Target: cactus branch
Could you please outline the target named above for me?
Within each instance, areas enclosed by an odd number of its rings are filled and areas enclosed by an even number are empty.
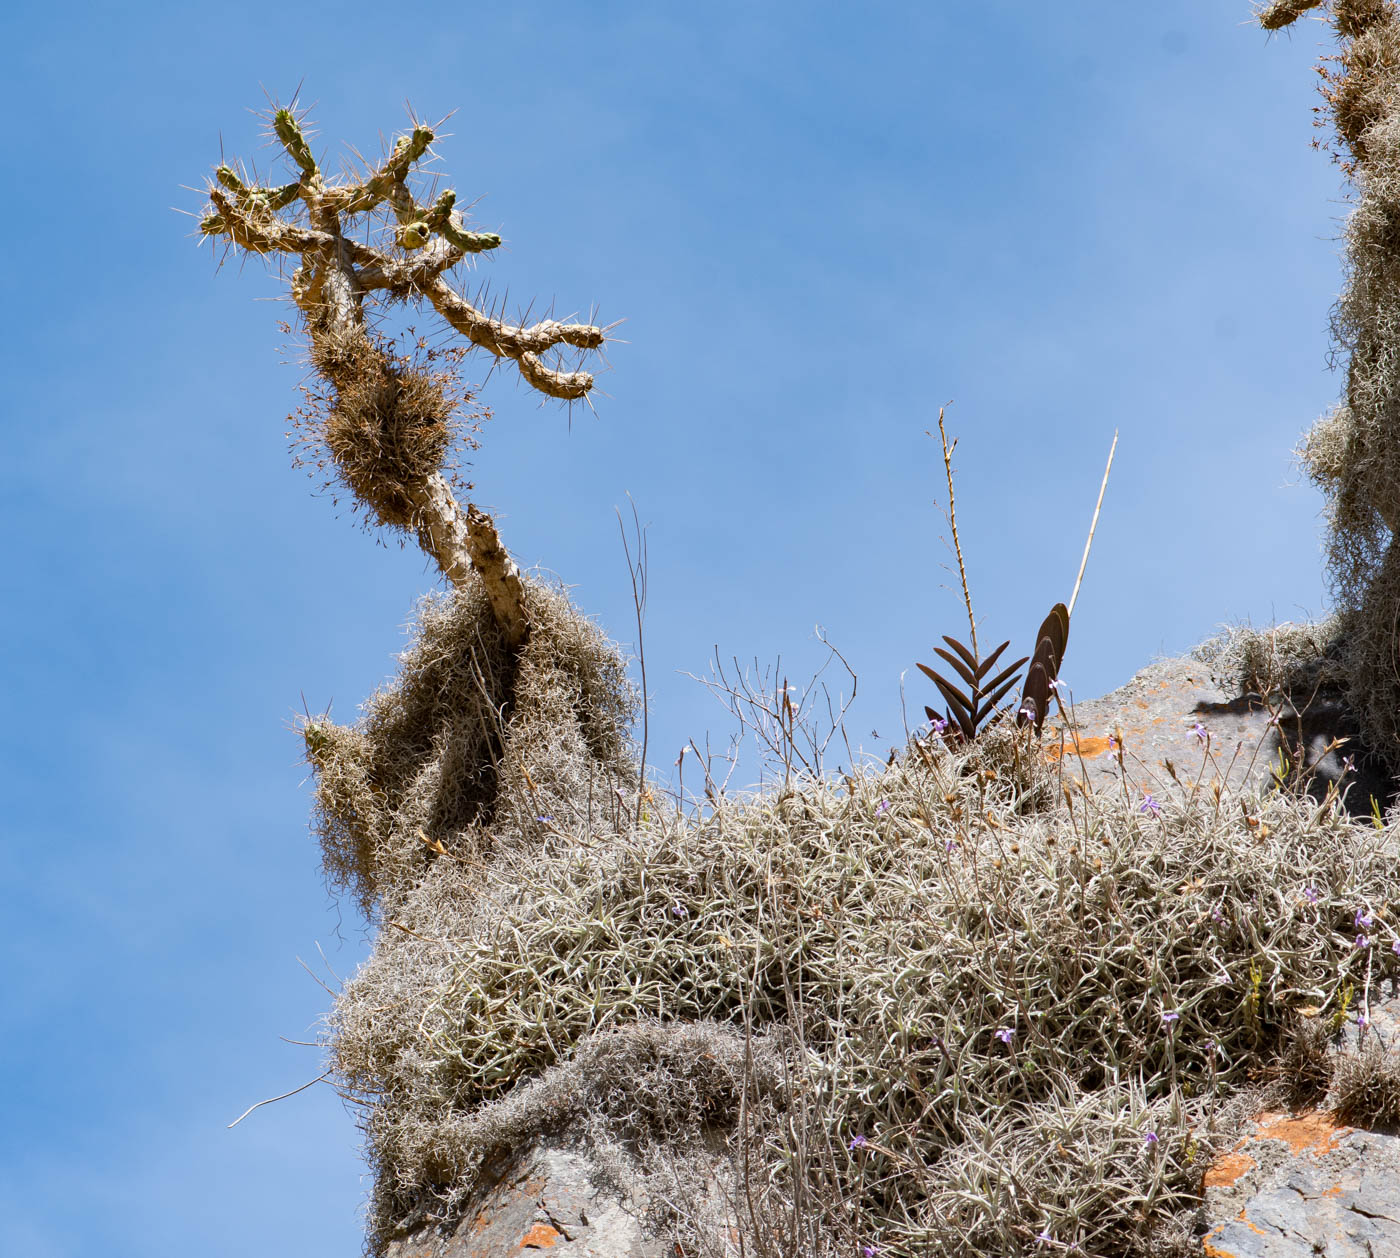
[[[546,396],[570,400],[586,398],[594,382],[590,372],[556,370],[540,356],[560,346],[596,352],[607,339],[601,327],[548,320],[516,327],[482,311],[455,290],[446,276],[469,255],[499,246],[499,235],[469,230],[450,188],[423,206],[409,184],[436,137],[431,127],[418,123],[397,139],[381,164],[359,182],[328,182],[309,145],[301,120],[291,108],[277,108],[270,128],[296,170],[293,182],[263,185],[230,163],[219,164],[207,186],[210,209],[200,221],[200,233],[253,254],[296,257],[289,288],[310,339],[312,363],[329,388],[313,396],[310,437],[374,523],[412,533],[454,586],[480,578],[506,642],[517,647],[528,633],[522,581],[488,514],[458,501],[443,470],[454,411],[471,393],[375,339],[366,325],[366,300],[427,303],[474,347],[515,362],[523,380]],[[369,221],[369,233],[349,230],[356,218]]]
[[[565,372],[546,365],[539,355],[561,344],[583,350],[599,350],[606,337],[601,327],[545,321],[528,327],[509,325],[478,310],[451,287],[444,276],[469,254],[495,249],[501,242],[499,235],[469,230],[456,206],[456,191],[444,190],[429,207],[418,204],[407,182],[435,139],[433,128],[420,124],[398,139],[380,167],[363,182],[328,184],[313,155],[300,121],[290,108],[278,108],[272,115],[272,131],[299,171],[298,180],[278,186],[251,186],[233,165],[221,163],[207,189],[212,209],[200,222],[201,234],[223,239],[252,254],[300,254],[304,282],[293,284],[293,294],[306,317],[330,300],[349,302],[355,309],[339,312],[360,325],[365,294],[382,291],[392,298],[416,300],[425,296],[455,330],[496,357],[514,360],[527,383],[548,396],[569,400],[584,398],[594,384],[591,372]],[[350,238],[342,219],[386,209],[394,224],[388,230],[392,249]],[[299,200],[304,204],[309,227],[280,214]]]

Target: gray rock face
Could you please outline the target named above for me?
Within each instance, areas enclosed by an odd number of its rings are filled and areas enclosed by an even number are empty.
[[[1210,1229],[1202,1247],[1208,1258],[1400,1258],[1400,1137],[1337,1127],[1325,1112],[1297,1116],[1261,1115],[1257,1132],[1214,1166],[1205,1183],[1210,1217],[1230,1216]]]
[[[429,1228],[389,1244],[385,1258],[504,1258],[508,1255],[550,1254],[553,1258],[672,1258],[672,1245],[647,1236],[642,1220],[642,1203],[621,1201],[616,1193],[599,1185],[599,1169],[583,1148],[563,1142],[538,1142],[517,1154],[497,1180],[479,1192],[458,1224],[449,1232]]]

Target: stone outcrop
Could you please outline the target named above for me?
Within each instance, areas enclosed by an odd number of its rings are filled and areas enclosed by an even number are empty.
[[[536,1141],[499,1165],[456,1226],[446,1230],[431,1227],[389,1244],[385,1258],[504,1258],[508,1255],[548,1254],[553,1258],[673,1258],[674,1246],[646,1234],[643,1202],[623,1199],[616,1188],[610,1187],[586,1144]]]

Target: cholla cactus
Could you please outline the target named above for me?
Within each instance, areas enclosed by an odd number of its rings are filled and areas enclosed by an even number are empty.
[[[1298,451],[1306,471],[1328,499],[1328,567],[1345,627],[1344,652],[1349,689],[1367,741],[1396,769],[1400,767],[1400,551],[1394,539],[1400,524],[1400,13],[1394,0],[1276,0],[1257,15],[1266,30],[1282,29],[1311,9],[1333,24],[1340,43],[1339,54],[1321,66],[1324,113],[1334,132],[1333,154],[1356,186],[1356,204],[1345,225],[1346,283],[1333,314],[1333,343],[1347,366],[1345,396],[1307,435]]]
[[[464,511],[443,473],[454,417],[469,394],[450,371],[427,370],[422,362],[398,355],[366,328],[366,303],[398,301],[429,305],[473,347],[514,362],[526,383],[547,396],[570,401],[587,398],[594,376],[549,365],[542,356],[559,347],[595,352],[606,342],[605,328],[547,320],[528,326],[513,326],[479,309],[449,282],[449,273],[469,255],[498,247],[500,236],[468,230],[450,189],[421,205],[411,185],[436,133],[421,122],[397,139],[385,161],[361,180],[328,180],[312,152],[296,108],[276,108],[270,127],[298,175],[282,185],[260,184],[234,165],[220,164],[208,184],[210,210],[199,222],[201,234],[249,253],[297,259],[289,287],[310,339],[311,361],[327,388],[309,392],[312,435],[342,482],[375,523],[413,533],[456,587],[480,573],[507,641],[520,642],[526,632],[519,573],[503,549],[490,518],[469,504]]]

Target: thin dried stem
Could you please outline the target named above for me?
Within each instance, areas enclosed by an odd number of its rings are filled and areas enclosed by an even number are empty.
[[[1114,436],[1100,488],[1087,539],[1073,591],[1067,609],[1071,616],[1079,592],[1093,541],[1103,499],[1109,477],[1118,438],[1118,430],[1115,430]]]

